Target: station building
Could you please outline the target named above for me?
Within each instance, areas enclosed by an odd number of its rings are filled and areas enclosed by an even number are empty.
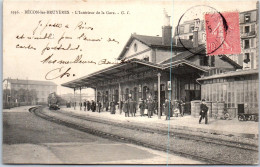
[[[185,101],[186,112],[190,112],[190,102],[193,100],[200,100],[202,96],[201,92],[204,87],[198,80],[202,76],[209,76],[236,70],[241,69],[243,67],[225,55],[213,56],[206,56],[206,52],[205,45],[199,44],[198,40],[192,40],[181,39],[181,42],[172,38],[172,28],[170,25],[169,16],[168,16],[162,29],[162,37],[132,34],[117,59],[122,62],[112,66],[88,75],[72,81],[63,84],[61,85],[76,90],[80,90],[83,88],[93,88],[96,92],[96,100],[103,102],[103,107],[106,102],[114,101],[116,102],[128,100],[130,93],[137,104],[143,99],[147,99],[148,95],[158,102],[158,110],[161,110],[160,106],[164,103],[166,98],[173,100],[181,100]],[[199,35],[194,34],[195,38]],[[192,33],[198,33],[196,30]],[[186,47],[182,47],[184,43]]]

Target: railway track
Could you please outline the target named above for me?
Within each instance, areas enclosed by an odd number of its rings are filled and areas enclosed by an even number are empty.
[[[30,112],[34,113],[37,116],[49,121],[60,124],[75,129],[88,133],[101,137],[122,142],[131,143],[142,146],[162,151],[170,153],[197,160],[202,161],[209,164],[224,164],[228,165],[235,164],[244,164],[241,162],[232,160],[228,161],[220,158],[213,158],[210,156],[197,154],[193,152],[186,151],[175,149],[171,147],[164,147],[155,143],[149,143],[136,139],[122,135],[108,132],[88,126],[77,123],[79,121],[72,121],[56,117],[51,116],[43,112],[41,108],[35,108],[30,108]],[[109,123],[109,121],[100,121],[96,119],[95,120],[87,118],[83,118],[76,115],[67,113],[67,114],[61,113],[80,121],[91,122],[91,124],[95,123],[96,124],[102,124],[108,126],[117,126],[118,129],[119,124],[114,123]],[[137,126],[121,126],[122,124],[119,125],[121,129],[128,129],[141,132],[142,133],[156,133],[157,135],[161,135],[165,137],[165,132],[155,131],[157,132],[151,132],[155,129],[145,128],[141,128]],[[191,140],[199,142],[206,142],[212,144],[210,141],[206,141],[203,139],[198,139],[196,136],[196,139],[191,139],[192,136],[187,137],[180,134],[171,134],[171,135],[180,139]],[[226,147],[230,147],[235,148],[235,145],[226,145]],[[247,148],[247,151],[256,151],[253,149]],[[221,144],[215,142],[214,145]],[[53,111],[57,114],[62,114],[57,112]],[[240,147],[237,149],[241,149]],[[224,146],[220,145],[222,147]]]
[[[101,123],[114,126],[117,126],[129,129],[136,130],[148,133],[155,133],[163,135],[168,135],[171,137],[184,138],[182,139],[192,140],[209,143],[214,144],[221,144],[222,146],[226,146],[230,147],[239,148],[252,151],[258,151],[258,146],[253,144],[249,144],[233,141],[229,141],[217,138],[200,136],[196,135],[192,135],[188,133],[182,133],[174,131],[175,132],[168,132],[167,130],[144,127],[143,127],[139,125],[132,125],[109,121],[98,119],[93,118],[85,117],[81,115],[72,114],[67,112],[63,112],[59,110],[60,111],[53,111],[51,112],[61,113],[68,116],[79,119],[94,122]]]

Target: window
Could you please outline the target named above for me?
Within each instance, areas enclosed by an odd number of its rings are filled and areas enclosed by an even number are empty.
[[[149,62],[149,57],[145,57],[145,58],[142,59]]]
[[[209,65],[208,60],[209,60],[209,56],[202,55],[198,58],[200,58],[200,65],[203,66],[208,66]]]
[[[244,49],[248,49],[250,47],[249,42],[249,40],[244,40]]]
[[[190,32],[193,32],[194,30],[194,25],[191,25],[190,28]]]
[[[250,15],[245,15],[244,19],[246,23],[250,22]]]
[[[250,31],[250,26],[245,26],[245,33],[249,33]]]
[[[184,27],[182,25],[179,30],[180,31],[179,34],[183,34],[184,32]]]
[[[250,57],[249,53],[245,53],[245,56],[244,63],[248,64],[246,63],[250,62]]]
[[[189,90],[189,84],[185,84],[185,90]]]
[[[211,65],[210,63],[211,67],[215,67],[215,56],[211,56]]]
[[[190,35],[189,38],[189,40],[193,40],[193,35]]]
[[[136,42],[134,45],[134,50],[136,53],[138,48]]]

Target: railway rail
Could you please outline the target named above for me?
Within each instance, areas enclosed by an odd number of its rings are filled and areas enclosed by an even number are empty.
[[[61,114],[68,117],[75,119],[74,121],[66,119],[61,117],[57,117],[51,116],[43,112],[42,113],[42,108],[30,108],[30,112],[34,113],[35,115],[40,117],[46,120],[60,124],[75,129],[98,136],[105,138],[122,142],[132,143],[138,145],[170,153],[197,160],[202,161],[209,164],[228,164],[226,165],[235,164],[247,164],[258,163],[251,160],[242,160],[238,161],[231,158],[227,158],[227,157],[219,155],[218,154],[217,158],[208,154],[201,154],[180,149],[175,149],[175,147],[166,147],[159,144],[155,142],[147,142],[137,139],[127,136],[129,137],[123,135],[105,131],[102,129],[96,129],[92,126],[110,126],[118,129],[118,131],[126,130],[126,129],[134,131],[141,133],[140,135],[149,134],[155,134],[165,138],[167,136],[175,139],[176,140],[188,140],[193,142],[197,144],[205,144],[209,146],[220,147],[228,147],[234,149],[242,150],[246,151],[250,154],[255,153],[253,154],[259,153],[257,149],[253,148],[253,146],[238,145],[238,143],[232,145],[232,144],[227,142],[223,145],[222,141],[209,141],[212,139],[201,138],[200,140],[198,136],[191,136],[193,135],[184,136],[188,134],[180,134],[182,133],[175,134],[173,133],[168,136],[168,132],[164,131],[155,130],[150,128],[130,125],[123,125],[122,123],[118,123],[101,120],[83,117],[76,115],[68,113],[55,111],[50,111],[56,114]],[[82,122],[82,121],[86,122],[91,123],[91,125],[81,124],[77,122]]]
[[[143,127],[139,125],[132,125],[121,123],[111,121],[107,121],[103,119],[98,119],[94,118],[84,117],[81,115],[72,114],[67,112],[57,111],[52,111],[57,113],[58,112],[71,117],[83,120],[94,122],[101,123],[114,126],[117,126],[129,129],[136,130],[149,133],[155,133],[163,135],[168,135],[171,137],[183,138],[184,139],[193,140],[203,142],[215,144],[222,144],[220,145],[231,147],[238,148],[255,151],[258,151],[258,146],[253,144],[244,143],[233,141],[229,141],[217,138],[201,136],[196,135],[182,132],[181,133],[179,132],[173,131],[175,132],[168,132],[167,130],[151,128],[147,127]]]

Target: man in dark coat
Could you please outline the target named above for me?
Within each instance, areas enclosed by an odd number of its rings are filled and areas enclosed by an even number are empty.
[[[100,114],[101,110],[102,105],[100,101],[99,100],[97,104],[98,108],[98,111]]]
[[[181,100],[180,103],[180,113],[182,117],[184,115],[185,105],[184,100]]]
[[[109,106],[109,102],[107,100],[105,104],[106,106],[106,111],[108,111]]]
[[[82,102],[79,103],[80,109],[81,111],[82,108]]]
[[[130,112],[132,117],[135,116],[136,111],[136,107],[135,102],[132,98],[131,95],[128,100],[128,102],[129,106],[128,104],[129,112]]]
[[[143,98],[140,104],[139,103],[140,113],[141,117],[144,116],[145,104]]]
[[[129,117],[128,105],[128,101],[125,101],[123,104],[123,110],[125,113],[125,117]]]
[[[158,101],[156,100],[154,100],[154,112],[157,116],[158,114]]]
[[[122,113],[123,105],[123,101],[121,99],[120,104],[120,115]]]
[[[96,104],[92,99],[91,108],[92,112],[95,112],[96,108]]]
[[[171,108],[168,108],[172,106],[171,105],[166,97],[164,105],[164,109],[166,117],[166,120],[170,120],[170,114]]]
[[[201,120],[205,118],[205,124],[209,123],[208,122],[207,114],[208,110],[208,108],[205,103],[205,99],[202,99],[202,100],[200,107],[200,111],[201,109],[200,114],[199,125],[201,122]]]
[[[91,104],[88,100],[87,102],[87,110],[89,111],[91,107]]]
[[[86,105],[87,107],[86,99],[83,104],[84,106],[84,111],[86,111]]]
[[[111,114],[115,114],[115,102],[112,100],[110,104],[110,112]]]
[[[152,99],[149,97],[147,101],[148,114],[148,118],[151,118],[151,114],[152,114],[154,108]]]

